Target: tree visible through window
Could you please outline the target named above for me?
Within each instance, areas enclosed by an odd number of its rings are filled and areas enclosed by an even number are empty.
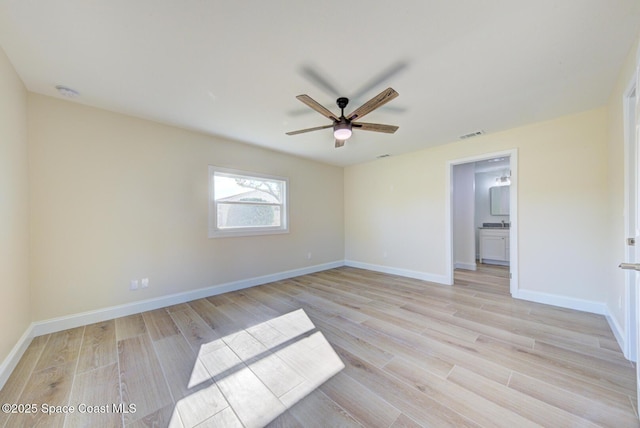
[[[222,236],[243,235],[287,232],[286,203],[287,180],[279,177],[251,175],[239,171],[210,167],[210,177],[212,190],[211,195],[210,224],[210,237]]]

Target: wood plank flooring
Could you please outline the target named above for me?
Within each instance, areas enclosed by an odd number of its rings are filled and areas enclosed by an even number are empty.
[[[481,265],[477,272],[456,271],[453,287],[346,267],[338,268],[35,338],[0,394],[1,403],[36,404],[37,414],[0,413],[0,427],[36,426],[67,427],[221,426],[238,427],[328,427],[345,426],[390,427],[444,426],[481,427],[575,426],[637,427],[635,366],[624,358],[603,316],[515,300],[508,295],[507,268]],[[64,413],[64,407],[53,408],[61,413],[45,414],[41,405],[74,407],[75,413]]]

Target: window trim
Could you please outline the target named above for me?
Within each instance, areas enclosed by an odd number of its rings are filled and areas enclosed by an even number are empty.
[[[208,169],[209,189],[208,238],[221,238],[228,237],[268,235],[289,233],[289,182],[288,178],[279,176],[227,168],[219,167],[209,164]],[[259,203],[261,204],[281,207],[280,214],[281,226],[273,227],[244,227],[229,229],[218,229],[217,224],[217,210],[218,204],[215,200],[215,188],[214,179],[217,174],[224,174],[240,176],[257,179],[272,180],[283,181],[284,193],[283,201],[279,204],[269,203]],[[243,204],[238,202],[228,201],[225,204]]]

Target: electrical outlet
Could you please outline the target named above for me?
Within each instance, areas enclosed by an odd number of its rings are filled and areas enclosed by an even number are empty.
[[[141,279],[141,288],[147,288],[149,285],[149,278],[145,278]]]
[[[137,290],[139,288],[139,284],[138,280],[131,280],[130,283],[130,290]]]
[[[308,252],[307,257],[308,260],[311,260],[312,258],[312,253],[310,252]]]

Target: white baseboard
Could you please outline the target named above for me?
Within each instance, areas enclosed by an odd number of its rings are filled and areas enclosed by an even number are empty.
[[[508,261],[497,260],[489,259],[483,259],[482,262],[484,264],[502,266],[510,266],[510,262]]]
[[[0,366],[0,389],[2,389],[11,374],[17,365],[30,343],[34,336],[33,331],[33,323],[26,330]]]
[[[607,311],[606,304],[602,302],[591,301],[570,297],[527,290],[520,289],[512,297],[533,302],[547,304],[555,306],[587,312],[602,315],[606,315]]]
[[[461,269],[465,270],[476,271],[477,269],[477,265],[474,261],[474,263],[454,262],[454,269]]]
[[[336,261],[262,276],[226,283],[191,291],[104,308],[41,321],[33,322],[27,329],[0,366],[0,389],[2,388],[34,337],[107,320],[165,307],[228,292],[234,291],[281,280],[344,266],[344,261]]]
[[[38,336],[129,315],[165,307],[207,297],[308,274],[343,266],[347,266],[407,277],[446,285],[450,285],[449,278],[445,275],[440,275],[348,260],[326,263],[227,283],[190,291],[81,313],[35,322],[30,325],[0,366],[0,389],[2,388],[30,343],[32,338]],[[610,316],[605,303],[585,300],[527,290],[518,290],[515,298],[598,314],[605,315],[618,342],[624,351],[624,336],[620,327],[616,320]]]
[[[597,314],[605,316],[619,345],[624,352],[628,359],[625,343],[623,331],[615,318],[611,316],[606,304],[602,302],[592,301],[570,297],[527,290],[518,290],[516,295],[512,297],[524,300],[570,309]],[[358,268],[396,275],[449,285],[447,279],[444,275],[437,275],[371,264],[348,260],[345,260],[345,265]],[[476,270],[476,264],[470,265],[456,262],[455,267],[461,269]]]
[[[401,276],[447,285],[451,285],[447,276],[428,273],[410,270],[391,267],[360,262],[349,260],[345,260],[344,265],[346,266],[364,269],[384,273]]]
[[[339,267],[344,265],[343,261],[336,261],[257,277],[235,281],[195,290],[125,304],[41,321],[33,323],[33,337],[38,336],[120,317],[148,311],[224,293],[239,290],[294,277]]]
[[[620,348],[623,352],[624,356],[629,360],[628,350],[625,337],[624,331],[619,324],[615,318],[611,314],[607,306],[605,316],[608,323]]]

